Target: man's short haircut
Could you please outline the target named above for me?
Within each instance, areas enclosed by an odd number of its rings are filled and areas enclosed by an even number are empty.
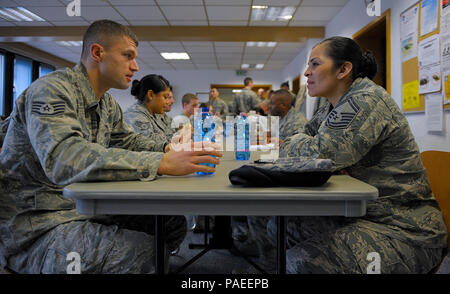
[[[244,85],[247,86],[253,81],[251,77],[246,77],[244,80]]]
[[[279,89],[281,90],[274,91],[271,96],[272,99],[275,95],[276,96],[279,98],[277,99],[281,99],[282,102],[287,105],[292,105],[293,96],[292,95],[290,92],[284,89]]]
[[[182,100],[182,105],[184,108],[185,103],[188,104],[189,104],[192,99],[197,99],[199,98],[195,95],[191,93],[187,93],[183,95]]]
[[[287,82],[283,82],[280,87],[285,87],[289,88],[289,82],[285,81]]]
[[[114,38],[125,36],[133,40],[137,48],[138,45],[138,40],[136,35],[127,27],[111,20],[104,19],[102,20],[98,20],[92,23],[87,29],[83,37],[83,46],[82,50],[81,59],[84,60],[90,53],[90,48],[92,44],[97,43],[108,49],[111,44],[111,40]]]

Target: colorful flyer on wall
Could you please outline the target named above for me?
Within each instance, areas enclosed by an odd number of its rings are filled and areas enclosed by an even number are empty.
[[[415,79],[415,81],[410,82],[403,85],[402,95],[403,107],[403,111],[420,107],[419,85],[419,81]]]
[[[401,46],[402,62],[406,61],[417,56],[418,23],[419,19],[419,15],[418,11],[419,5],[417,4],[406,11],[400,15],[401,25],[400,29],[401,33],[400,40],[401,38]]]
[[[440,40],[439,35],[433,35],[419,43],[418,53],[419,75],[419,94],[429,93],[434,92],[440,91],[442,82],[441,77],[441,67],[440,60],[441,56],[440,47]]]
[[[439,6],[438,4],[438,0],[423,0],[421,4],[421,14],[420,27],[421,25],[420,32],[420,36],[423,36],[436,30],[437,30],[438,26],[438,10]]]

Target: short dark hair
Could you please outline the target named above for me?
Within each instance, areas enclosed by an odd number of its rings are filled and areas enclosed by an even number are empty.
[[[192,99],[197,99],[199,98],[195,95],[191,93],[187,93],[183,95],[182,100],[182,105],[184,108],[184,103],[189,104]]]
[[[246,77],[244,80],[244,85],[247,86],[248,86],[251,81],[253,81],[251,77]]]
[[[343,65],[346,61],[351,62],[353,66],[352,73],[352,79],[354,80],[359,77],[373,79],[377,72],[377,65],[375,57],[371,51],[367,51],[363,53],[361,47],[353,40],[349,38],[339,36],[335,36],[324,40],[315,45],[326,44],[327,46],[325,51],[326,55],[332,59],[334,63],[334,68],[336,69]]]
[[[92,23],[87,29],[83,37],[83,46],[82,50],[81,59],[85,59],[90,52],[90,47],[93,43],[97,43],[107,48],[111,45],[111,39],[117,37],[126,36],[133,40],[137,48],[138,44],[138,40],[136,35],[127,27],[111,20],[104,19],[102,20],[98,20]]]
[[[274,96],[280,97],[281,101],[287,105],[292,105],[293,96],[292,95],[290,92],[284,89],[280,89],[278,90],[273,92],[271,96],[271,98]]]
[[[146,76],[145,76],[140,80],[134,80],[132,84],[131,90],[131,94],[136,97],[139,101],[145,102],[148,91],[151,90],[156,94],[167,89],[171,87],[169,81],[164,78],[164,77],[160,75],[151,74]]]
[[[281,87],[285,87],[289,88],[289,82],[287,81],[285,82],[284,82],[279,86]]]

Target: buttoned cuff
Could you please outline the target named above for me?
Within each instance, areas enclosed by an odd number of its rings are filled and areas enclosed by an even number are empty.
[[[138,177],[139,180],[144,181],[150,181],[154,180],[157,176],[157,171],[158,169],[163,156],[163,152],[151,152],[147,157],[142,163],[138,169],[137,171]]]

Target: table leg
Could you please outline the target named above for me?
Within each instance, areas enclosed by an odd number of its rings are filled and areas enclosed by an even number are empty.
[[[277,225],[277,273],[280,274],[286,274],[286,232],[285,217],[283,216],[278,216],[276,217]]]
[[[165,266],[164,264],[165,258],[165,217],[161,215],[157,215],[155,221],[155,261],[156,274],[164,274],[164,270]]]

